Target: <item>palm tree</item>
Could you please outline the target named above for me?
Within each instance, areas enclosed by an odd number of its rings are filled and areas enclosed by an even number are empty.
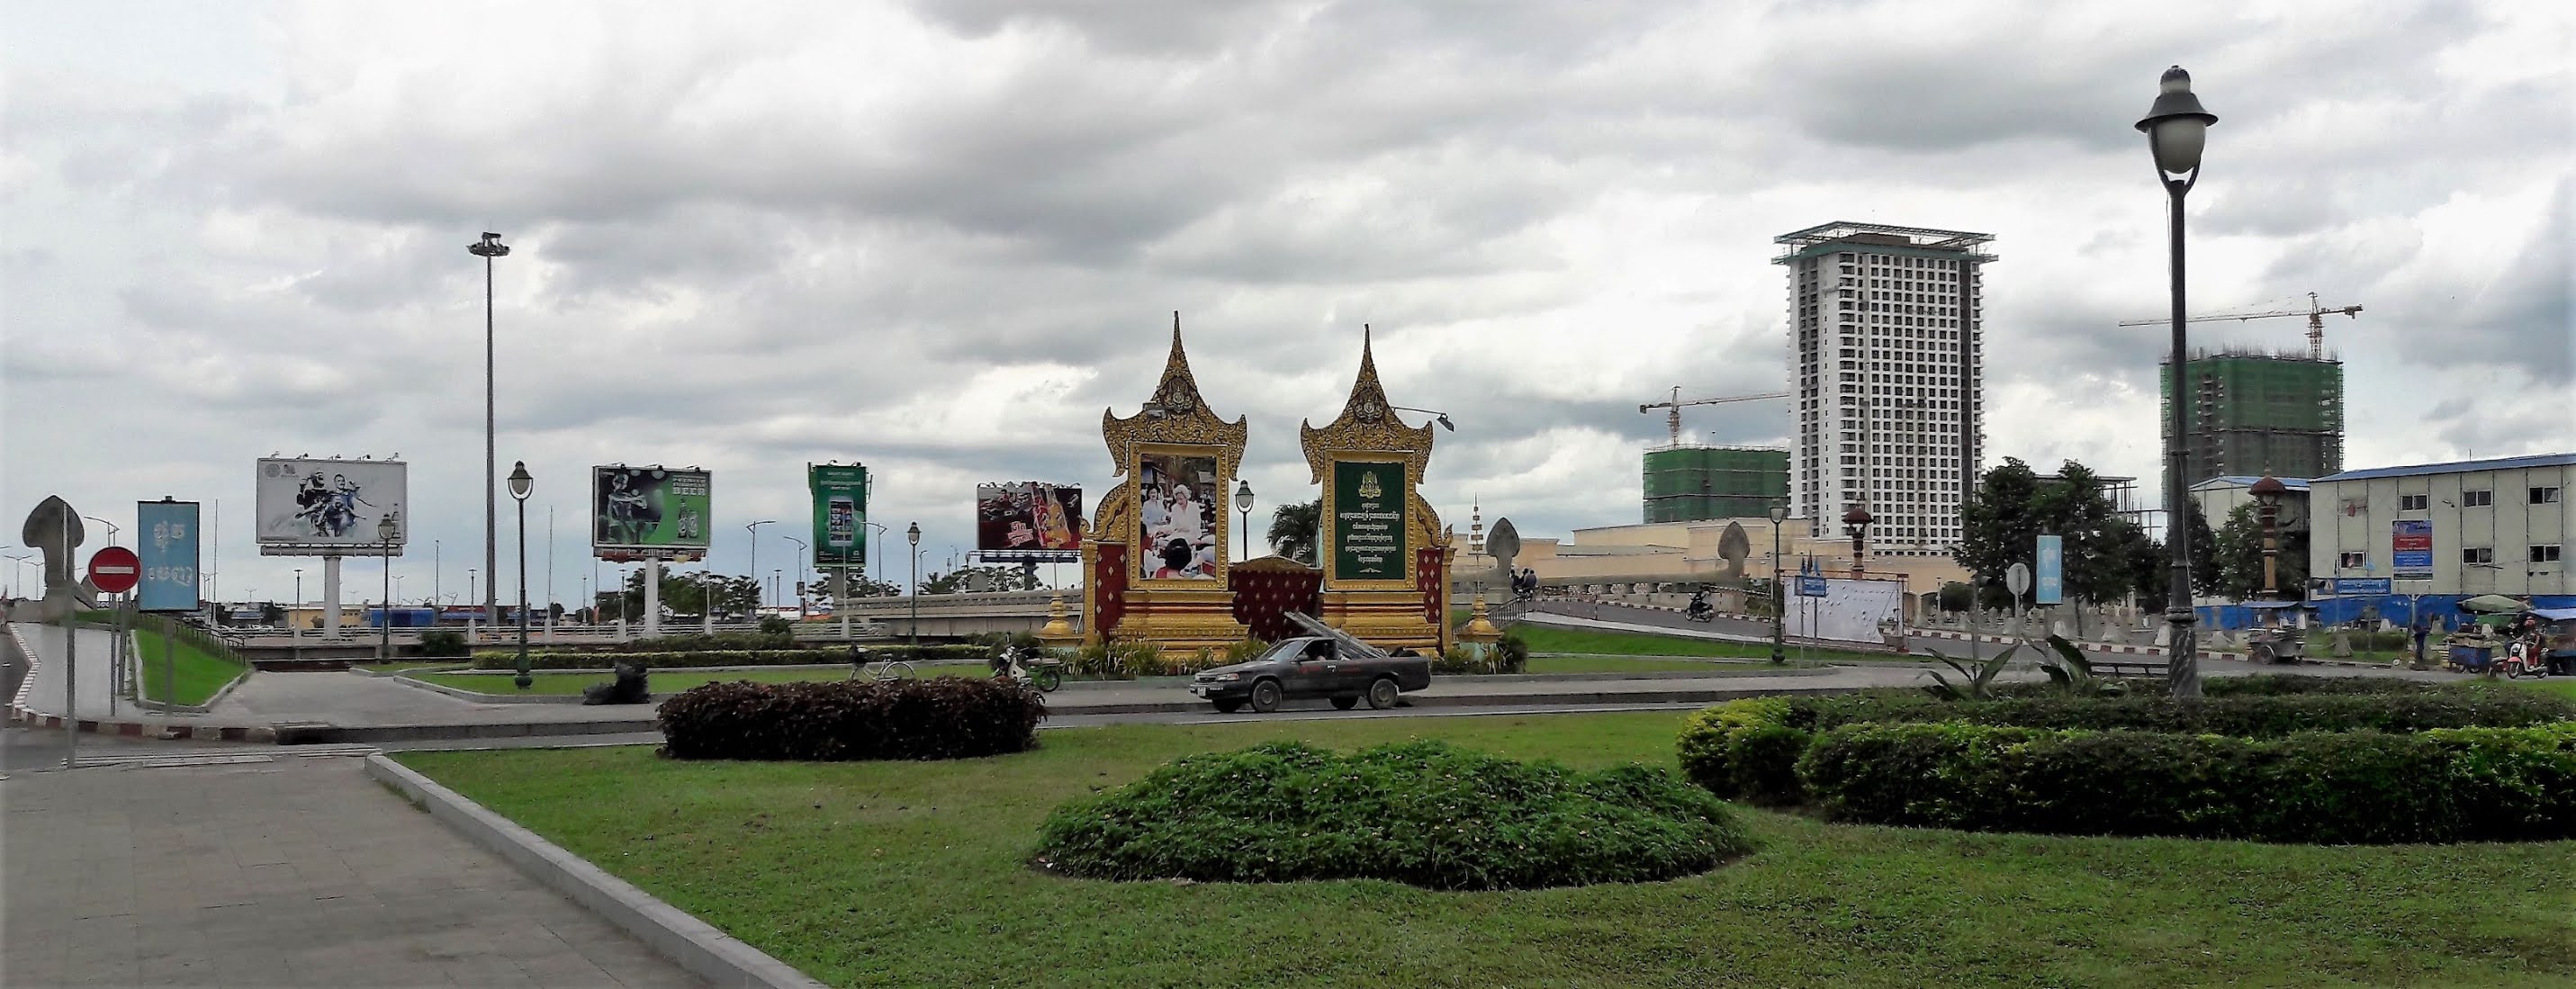
[[[1317,564],[1320,518],[1320,498],[1307,502],[1282,505],[1276,509],[1266,539],[1278,555],[1312,566]]]

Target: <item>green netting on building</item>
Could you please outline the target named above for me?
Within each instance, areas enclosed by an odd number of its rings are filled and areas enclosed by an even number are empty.
[[[2186,392],[2191,437],[2186,445],[2187,484],[2219,476],[2271,474],[2282,477],[2319,477],[2341,471],[2343,384],[2340,362],[2282,355],[2225,353],[2196,355],[2187,363]],[[2161,432],[2171,432],[2170,363],[2160,370],[2159,392],[2164,398]]]
[[[1644,521],[1651,523],[1766,516],[1771,505],[1787,499],[1789,452],[1775,449],[1715,447],[1684,447],[1647,451],[1643,468]]]

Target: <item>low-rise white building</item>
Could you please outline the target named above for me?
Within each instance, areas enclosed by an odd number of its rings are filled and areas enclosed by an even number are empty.
[[[2485,594],[2560,596],[2576,593],[2567,568],[2571,536],[2576,527],[2576,453],[2555,454],[2347,471],[2309,481],[2310,573],[2313,577],[2394,577],[2398,593],[2471,596]]]

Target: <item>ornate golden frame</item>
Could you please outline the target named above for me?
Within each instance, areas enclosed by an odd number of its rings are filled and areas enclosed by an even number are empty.
[[[1418,491],[1436,438],[1431,424],[1411,428],[1395,417],[1374,364],[1370,329],[1364,325],[1363,352],[1355,383],[1339,417],[1321,429],[1300,421],[1301,449],[1310,466],[1311,480],[1324,488],[1317,526],[1318,562],[1323,567],[1325,591],[1361,590],[1414,591],[1414,554],[1423,549],[1441,547],[1438,516]],[[1408,495],[1403,526],[1406,537],[1404,566],[1405,580],[1336,580],[1333,565],[1337,548],[1333,537],[1336,499],[1330,471],[1336,461],[1399,463],[1404,467]]]
[[[1230,540],[1234,537],[1230,488],[1224,482],[1235,478],[1248,439],[1248,416],[1227,423],[1207,407],[1188,364],[1176,311],[1167,362],[1156,388],[1135,416],[1122,418],[1105,408],[1101,428],[1113,465],[1113,475],[1122,478],[1101,502],[1088,538],[1093,542],[1111,542],[1128,545],[1129,586],[1157,590],[1224,590],[1231,563]],[[1217,463],[1217,493],[1213,499],[1218,546],[1216,575],[1211,579],[1149,579],[1133,576],[1142,573],[1142,547],[1135,546],[1135,524],[1141,516],[1142,491],[1135,475],[1142,456],[1149,454],[1213,457]]]

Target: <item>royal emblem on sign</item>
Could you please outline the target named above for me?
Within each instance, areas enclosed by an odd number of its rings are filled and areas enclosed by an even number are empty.
[[[1364,474],[1360,483],[1357,488],[1357,492],[1364,498],[1373,500],[1383,498],[1384,490],[1375,471],[1371,471]]]

